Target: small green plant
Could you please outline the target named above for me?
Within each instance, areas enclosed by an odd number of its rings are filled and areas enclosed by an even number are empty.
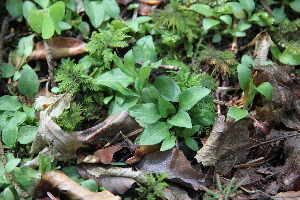
[[[65,6],[64,2],[60,1],[58,1],[58,2],[52,5],[48,8],[44,8],[43,10],[31,10],[29,11],[28,22],[30,26],[34,31],[38,33],[42,33],[42,35],[43,39],[47,39],[51,38],[54,34],[54,32],[55,32],[60,35],[61,34],[61,30],[58,23],[62,21],[65,14]]]
[[[236,183],[238,179],[234,178],[232,178],[227,186],[223,189],[221,183],[219,175],[217,175],[216,180],[217,181],[218,191],[214,191],[210,190],[206,191],[206,194],[213,197],[204,198],[207,200],[212,200],[217,199],[222,200],[226,200],[230,197],[232,197],[234,192],[243,184],[243,181],[238,182],[240,183],[234,184]]]
[[[163,181],[167,176],[167,171],[164,172],[160,174],[156,173],[154,174],[156,175],[151,174],[147,175],[145,186],[141,186],[135,190],[138,192],[139,197],[138,199],[156,200],[158,196],[159,197],[164,197],[162,190],[169,186],[168,185],[167,183]]]
[[[246,55],[245,54],[242,58],[242,64],[239,64],[237,68],[238,73],[238,77],[241,89],[243,90],[243,94],[241,102],[243,107],[243,110],[239,108],[235,107],[230,107],[229,111],[228,112],[228,116],[230,116],[236,119],[237,120],[241,119],[247,116],[248,114],[248,109],[249,105],[253,100],[257,92],[258,92],[264,96],[269,102],[272,100],[273,92],[273,86],[268,82],[264,82],[259,85],[258,86],[254,85],[253,78],[253,74],[250,68],[252,66],[256,67],[255,66],[255,64],[253,60],[250,56]]]

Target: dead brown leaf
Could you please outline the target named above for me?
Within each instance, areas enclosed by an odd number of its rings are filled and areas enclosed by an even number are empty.
[[[93,179],[97,182],[98,186],[105,187],[106,189],[114,194],[122,194],[132,187],[133,184],[137,182],[141,183],[145,183],[147,178],[144,173],[138,171],[134,171],[130,168],[125,168],[110,166],[91,164],[81,164],[76,166],[78,172],[81,176],[82,178],[87,179]]]
[[[224,174],[228,173],[235,164],[245,163],[249,151],[248,148],[260,142],[250,139],[248,127],[252,122],[248,119],[243,119],[236,122],[230,119],[225,120],[225,116],[221,115],[218,115],[214,124],[213,129],[209,137],[204,145],[197,153],[195,157],[199,163],[201,162],[205,166],[215,166],[218,173]]]
[[[51,38],[49,43],[50,43],[51,50],[53,59],[57,59],[76,55],[85,53],[88,51],[84,50],[86,43],[80,40],[78,40],[74,38],[56,37],[57,38]],[[44,44],[44,41],[42,42],[37,43],[34,50],[28,58],[27,61],[29,61],[41,59],[45,60],[46,58],[46,52]]]
[[[135,166],[138,170],[147,174],[154,173],[163,173],[164,171],[168,171],[167,178],[169,181],[177,183],[192,188],[196,190],[203,189],[203,185],[208,185],[209,181],[205,175],[201,175],[192,168],[189,162],[185,157],[182,151],[174,148],[169,150],[157,152],[147,155],[139,164]]]
[[[121,132],[122,134],[126,135],[137,130],[141,129],[140,125],[131,117],[130,116],[127,112],[123,111],[124,112],[114,114],[107,117],[104,121],[97,125],[91,128],[84,131],[80,131],[74,132],[75,138],[76,136],[79,142],[95,145],[103,145],[107,143],[107,142],[111,142],[116,135]]]
[[[41,180],[36,188],[33,198],[33,199],[40,198],[47,195],[45,195],[45,194],[50,191],[54,196],[58,196],[62,195],[61,199],[66,199],[66,197],[69,199],[92,200],[121,200],[121,197],[113,195],[113,194],[106,190],[101,192],[92,192],[86,188],[77,183],[67,176],[62,172],[58,170],[53,170],[55,171],[50,171],[43,175]]]

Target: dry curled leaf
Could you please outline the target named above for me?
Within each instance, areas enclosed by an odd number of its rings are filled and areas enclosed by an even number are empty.
[[[98,186],[105,187],[106,189],[114,194],[122,194],[124,193],[131,188],[133,184],[137,182],[141,183],[145,183],[147,178],[145,174],[141,172],[137,171],[134,171],[130,168],[124,168],[108,166],[92,164],[81,164],[76,166],[78,172],[81,176],[82,178],[87,179],[94,179],[98,185]]]
[[[52,196],[61,196],[61,199],[66,199],[91,200],[121,200],[121,197],[113,195],[113,194],[106,190],[101,192],[92,192],[86,188],[77,183],[62,172],[58,170],[53,170],[55,171],[50,171],[43,175],[41,180],[37,187],[36,188],[33,198],[34,199],[38,198],[45,197],[47,192],[51,191]]]
[[[297,199],[299,200],[300,198],[300,191],[289,191],[287,192],[281,192],[276,195],[272,197],[272,199],[277,200],[297,200]]]
[[[49,43],[51,48],[52,58],[55,59],[63,58],[85,53],[88,51],[84,50],[86,43],[80,40],[78,40],[74,38],[56,37],[57,38],[51,38]],[[37,43],[34,50],[28,58],[27,61],[29,61],[41,59],[45,60],[46,58],[46,52],[44,44],[44,42],[41,42]]]
[[[74,133],[79,142],[86,143],[94,145],[100,145],[108,143],[106,142],[111,142],[116,135],[121,132],[122,134],[126,135],[142,128],[139,125],[127,112],[123,111],[121,113],[117,113],[109,116],[104,121],[97,125],[89,129],[82,131],[78,131]]]

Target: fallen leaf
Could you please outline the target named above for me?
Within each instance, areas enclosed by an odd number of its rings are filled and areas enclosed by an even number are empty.
[[[33,196],[33,199],[42,198],[40,197],[45,197],[47,192],[51,191],[51,192],[54,196],[58,196],[62,195],[62,199],[66,199],[67,196],[69,199],[92,200],[121,200],[121,197],[113,195],[113,194],[106,190],[101,192],[92,192],[86,188],[77,183],[67,176],[62,172],[58,170],[53,170],[55,171],[50,171],[43,175],[41,180],[35,190],[35,192]]]
[[[46,116],[40,119],[40,125],[35,139],[33,142],[31,149],[31,154],[37,154],[46,147],[50,147],[47,149],[51,149],[52,154],[56,160],[64,161],[68,161],[71,159],[76,157],[76,149],[84,145],[81,145],[83,144],[79,142],[73,137],[69,134],[63,131],[51,118],[51,117],[46,115]]]
[[[138,170],[147,174],[154,173],[163,173],[164,171],[168,171],[167,180],[192,188],[196,190],[203,189],[203,186],[208,185],[209,181],[205,175],[201,175],[192,168],[189,161],[185,157],[182,151],[174,148],[172,149],[153,153],[146,156],[144,158],[139,164],[135,166]]]
[[[164,197],[168,200],[192,200],[189,196],[187,192],[183,189],[174,184],[170,183],[167,184],[169,185],[168,187],[163,189],[162,191],[164,195]]]
[[[137,150],[136,148],[135,153],[130,159],[129,157],[126,161],[126,163],[131,165],[134,164],[138,163],[142,159],[147,155],[158,151],[160,150],[160,146],[162,145],[158,144],[155,144],[157,145],[141,145]]]
[[[132,187],[133,184],[137,182],[141,183],[145,183],[147,178],[145,174],[141,172],[137,171],[134,171],[130,168],[124,168],[108,166],[92,164],[81,164],[76,166],[76,168],[81,177],[85,179],[94,179],[98,185],[98,186],[105,187],[106,189],[114,194],[122,194]]]
[[[63,58],[85,53],[88,51],[84,50],[86,43],[80,40],[78,40],[74,38],[56,37],[57,38],[50,38],[50,42],[49,43],[51,48],[52,58],[55,59]],[[29,61],[41,59],[46,59],[46,52],[44,44],[44,41],[37,43],[34,50],[28,58],[27,61]]]
[[[228,173],[235,164],[245,163],[249,151],[248,148],[260,142],[250,139],[248,127],[252,122],[248,119],[242,119],[236,122],[232,121],[229,117],[226,122],[224,115],[218,115],[213,126],[213,129],[209,137],[204,145],[197,153],[195,157],[199,163],[201,162],[205,166],[216,166],[216,171],[222,174]]]
[[[300,199],[300,191],[290,191],[286,192],[281,192],[274,196],[272,198],[276,200],[293,200],[293,199],[295,200]]]
[[[116,135],[121,132],[122,134],[126,135],[142,128],[140,126],[127,112],[123,111],[121,113],[117,113],[109,116],[104,121],[97,125],[89,129],[82,131],[78,131],[73,133],[79,142],[95,145],[103,145],[107,143],[107,142],[111,142]]]

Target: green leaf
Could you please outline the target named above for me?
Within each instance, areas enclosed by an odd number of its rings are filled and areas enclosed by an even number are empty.
[[[272,54],[276,60],[279,60],[279,58],[281,54],[280,50],[278,46],[270,46],[270,50]]]
[[[91,23],[92,24],[94,28],[98,28],[102,23],[103,22],[106,15],[106,11],[105,7],[103,3],[99,1],[84,1],[84,5],[85,11],[89,18]]]
[[[98,192],[98,186],[95,180],[93,179],[90,179],[83,181],[79,184],[87,188],[92,192]]]
[[[161,97],[158,97],[158,108],[160,115],[164,118],[165,118],[171,114],[176,112],[176,110],[174,106],[168,101]]]
[[[173,135],[170,135],[172,136],[165,138],[167,139],[164,139],[160,149],[160,151],[165,151],[172,148],[176,145],[176,141],[177,137]]]
[[[38,33],[42,33],[43,17],[44,14],[42,10],[29,10],[28,23],[33,30]]]
[[[250,86],[249,90],[247,94],[247,98],[243,106],[243,109],[247,110],[248,109],[248,105],[251,103],[254,98],[257,91],[256,87],[253,82],[253,80],[254,79],[250,78],[250,82],[249,84]]]
[[[126,96],[122,104],[121,105],[117,102],[116,98],[111,104],[110,102],[109,113],[111,115],[117,113],[119,113],[123,111],[128,111],[129,108],[135,105],[138,101],[138,97],[134,96]]]
[[[150,77],[151,68],[148,66],[149,62],[150,61],[146,61],[141,68],[138,73],[138,76],[135,81],[135,85],[134,83],[136,90],[140,93],[141,93],[144,86],[148,81],[149,75]]]
[[[84,21],[83,21],[79,23],[78,28],[81,33],[83,37],[84,38],[88,37],[90,33],[90,27],[88,23]]]
[[[273,86],[268,82],[264,82],[262,83],[256,88],[258,92],[265,96],[268,101],[270,102],[272,100],[273,94]]]
[[[43,39],[47,39],[51,38],[54,34],[55,29],[54,24],[55,23],[57,22],[53,20],[55,20],[50,14],[46,13],[46,15],[44,12],[43,17],[42,34]]]
[[[237,12],[243,9],[244,8],[243,5],[237,2],[227,2],[226,4],[230,6],[229,9],[228,9],[221,13],[226,14],[232,14]]]
[[[237,30],[238,28],[239,31],[243,31],[249,29],[252,25],[248,23],[247,24],[244,20],[240,20],[238,24]]]
[[[214,15],[213,11],[209,5],[202,4],[198,3],[194,4],[188,8],[190,9],[205,16],[212,16]]]
[[[23,70],[22,70],[20,78],[19,77],[18,88],[19,92],[28,98],[29,98],[33,99],[35,94],[38,92],[39,88],[39,84],[38,77],[34,70],[27,64],[23,66]]]
[[[23,4],[23,9],[22,7],[24,17],[27,21],[28,19],[30,9],[31,10],[37,10],[37,8],[35,4],[33,2],[29,1],[25,1]]]
[[[147,86],[143,88],[141,96],[144,103],[152,103],[156,104],[158,103],[159,93],[159,92],[153,85],[149,84]],[[158,105],[159,107],[159,104]]]
[[[227,115],[233,118],[237,121],[241,119],[246,117],[248,115],[248,111],[246,110],[244,110],[233,106],[229,108],[228,113]]]
[[[140,95],[136,93],[132,90],[125,87],[121,84],[117,82],[114,84],[114,86],[118,92],[120,92],[122,95],[127,96],[138,96]]]
[[[195,104],[210,93],[211,91],[210,89],[202,87],[203,86],[195,86],[190,88],[189,88],[180,93],[179,98],[179,110],[188,110],[192,108]]]
[[[131,50],[127,52],[124,56],[124,61],[125,69],[122,70],[121,68],[120,68],[123,72],[129,76],[133,78],[136,78],[137,76],[137,74],[135,70],[135,64],[134,57],[132,49]]]
[[[61,30],[62,31],[71,29],[72,27],[69,23],[62,21],[58,23],[60,31]]]
[[[248,14],[248,18],[251,18],[252,13],[255,7],[255,3],[254,0],[239,0],[239,1],[243,7],[243,8]]]
[[[23,106],[22,105],[19,101],[17,96],[11,96],[7,95],[0,97],[0,110],[11,111],[15,111],[19,109],[19,108]]]
[[[23,1],[21,0],[6,0],[6,10],[8,11],[10,15],[14,17],[18,15],[21,16],[17,19],[20,23],[22,21],[23,15],[23,11],[22,9],[23,5]]]
[[[220,19],[226,23],[229,27],[232,25],[232,17],[229,15],[224,15],[220,16]]]
[[[296,0],[294,1],[289,3],[289,5],[294,11],[299,12],[300,12],[300,0]]]
[[[14,76],[15,72],[17,71],[15,67],[7,63],[3,62],[2,65],[2,78],[9,78],[13,76]]]
[[[145,129],[140,138],[139,139],[139,144],[142,145],[152,145],[160,143],[160,142],[169,137],[170,137],[169,129],[170,125],[168,123],[164,122],[156,122],[156,123],[148,125]]]
[[[285,64],[294,65],[300,65],[300,56],[297,54],[295,54],[287,48],[286,48],[281,55],[279,59],[279,61]]]
[[[196,142],[193,138],[189,137],[184,137],[186,145],[191,149],[195,151],[198,151],[199,149],[197,141]]]
[[[243,55],[241,60],[242,64],[247,66],[248,67],[256,67],[256,65],[253,59],[249,56],[245,54],[246,55]]]
[[[144,104],[138,104],[133,106],[129,108],[129,115],[133,117],[138,121],[145,124],[151,124],[157,122],[161,117],[159,113],[157,105],[152,103],[148,103]]]
[[[35,36],[35,34],[33,34],[26,37],[23,37],[19,40],[18,45],[18,54],[23,55],[24,55],[23,59],[26,60],[28,56],[32,53],[34,45],[33,39]]]
[[[6,163],[5,168],[6,172],[10,172],[12,171],[17,167],[21,160],[20,158],[14,158],[16,159],[11,159]]]
[[[168,123],[174,126],[176,126],[188,128],[192,128],[192,126],[191,119],[188,113],[182,110],[179,110],[177,114],[172,117],[172,118],[167,120]]]
[[[201,125],[195,125],[197,126],[193,126],[192,128],[185,128],[180,135],[180,136],[184,137],[188,137],[193,136],[198,130],[199,132],[200,126]]]
[[[178,97],[181,92],[180,88],[176,82],[171,78],[171,77],[163,75],[156,78],[153,84],[159,92],[161,95],[163,97],[168,101],[178,102]]]
[[[34,0],[34,2],[35,2],[44,9],[48,7],[49,3],[49,0]]]
[[[246,90],[250,82],[250,79],[253,75],[251,71],[247,66],[243,64],[239,64],[237,67],[238,75],[238,77],[241,89],[244,91]]]
[[[64,17],[65,13],[65,5],[63,1],[58,1],[58,2],[52,5],[48,8],[49,12],[50,15],[58,22],[62,21]]]
[[[27,144],[33,141],[35,138],[37,131],[38,127],[29,125],[24,125],[26,126],[22,126],[19,130],[19,133],[18,140],[20,143],[21,144]]]
[[[222,36],[219,34],[217,33],[213,35],[212,41],[213,43],[217,43],[221,41],[222,40]]]
[[[111,17],[115,19],[118,19],[118,17],[120,13],[120,9],[117,2],[114,0],[103,0],[103,5],[104,3],[106,13]]]
[[[212,27],[217,25],[220,24],[220,21],[214,19],[208,18],[204,18],[203,21],[203,27],[204,31],[207,31],[212,28]]]
[[[128,76],[124,73],[118,68],[116,68],[102,74],[95,79],[95,83],[107,86],[115,90],[117,90],[116,86],[115,85],[116,82],[120,83],[122,86],[126,87],[133,83],[134,81],[134,79]]]
[[[283,6],[279,8],[275,8],[272,13],[272,16],[273,14],[275,20],[274,24],[278,24],[282,22],[286,19],[286,14],[284,9],[285,7]],[[298,7],[300,8],[299,5]],[[299,2],[300,4],[300,1]]]
[[[155,46],[151,35],[147,35],[138,40],[133,48],[133,52],[135,60],[136,61],[146,62],[146,61],[150,60],[150,62],[156,62],[157,60],[157,54],[155,50]]]

